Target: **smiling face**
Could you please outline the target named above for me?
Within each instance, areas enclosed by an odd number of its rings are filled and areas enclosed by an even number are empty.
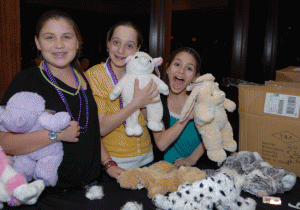
[[[121,26],[123,25],[116,27],[111,38],[107,43],[107,45],[109,52],[109,56],[111,60],[112,67],[115,68],[125,68],[126,64],[125,60],[127,56],[133,55],[139,50],[140,46],[138,46],[138,41],[137,39],[138,35],[135,29],[131,27],[127,26]]]
[[[62,18],[57,19],[50,19],[46,22],[42,28],[38,37],[35,37],[35,41],[37,48],[41,51],[42,55],[46,61],[50,70],[59,69],[64,69],[69,68],[70,64],[75,57],[78,49],[79,45],[75,32],[73,28],[68,21]]]
[[[171,92],[176,93],[174,94],[186,93],[186,88],[191,82],[195,80],[196,76],[196,61],[194,57],[189,53],[185,52],[180,52],[175,56],[167,70],[168,77],[169,77],[170,88]]]

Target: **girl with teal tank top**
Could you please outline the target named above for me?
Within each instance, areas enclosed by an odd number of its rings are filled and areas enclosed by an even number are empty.
[[[193,115],[192,111],[184,122],[179,122],[180,113],[190,93],[185,89],[190,83],[195,81],[196,77],[200,75],[200,67],[201,61],[200,57],[196,51],[190,48],[181,48],[172,53],[170,60],[166,65],[166,70],[163,74],[163,79],[165,83],[169,85],[170,92],[168,96],[161,96],[164,109],[164,114],[163,118],[164,128],[162,132],[153,132],[153,136],[156,144],[159,150],[164,152],[164,160],[174,164],[178,167],[183,166],[192,166],[196,164],[200,157],[204,154],[205,150],[201,137],[198,133],[193,121]]]

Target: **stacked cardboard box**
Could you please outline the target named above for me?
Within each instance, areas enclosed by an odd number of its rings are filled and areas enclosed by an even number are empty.
[[[239,151],[256,151],[263,157],[264,161],[268,162],[272,165],[283,167],[288,171],[293,172],[300,177],[300,119],[299,115],[300,101],[300,83],[293,82],[274,81],[268,81],[263,85],[239,85],[239,92]],[[298,81],[300,82],[300,76]]]
[[[289,67],[276,71],[276,81],[281,82],[300,82],[300,67],[293,66],[289,66]]]

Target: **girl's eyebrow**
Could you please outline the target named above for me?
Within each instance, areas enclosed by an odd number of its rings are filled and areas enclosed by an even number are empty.
[[[51,32],[47,32],[42,35],[54,35],[56,34]],[[71,32],[67,32],[62,34],[64,35],[68,34],[72,35],[75,34]]]
[[[173,60],[176,61],[180,61],[181,63],[181,60],[177,58]]]

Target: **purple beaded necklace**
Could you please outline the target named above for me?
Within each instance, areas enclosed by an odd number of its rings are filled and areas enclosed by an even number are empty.
[[[115,86],[118,82],[118,81],[111,67],[111,62],[110,58],[107,62],[107,67],[109,72]],[[123,107],[123,103],[121,95],[120,94],[118,98],[119,98],[120,109],[124,108]],[[126,124],[126,121],[123,122]]]
[[[111,61],[110,58],[107,62],[107,67],[109,71],[109,72],[115,86],[118,82],[118,81],[111,67]],[[120,94],[118,98],[119,98],[120,109],[124,108],[123,107],[123,103],[121,95]]]
[[[57,88],[55,88],[59,95],[66,107],[67,112],[69,113],[73,121],[80,121],[82,104],[82,99],[80,94],[80,90],[78,93],[80,102],[80,105],[78,119],[76,120],[73,116],[68,105],[67,101],[62,92],[62,91]],[[80,125],[80,133],[84,133],[88,130],[89,112],[88,99],[84,90],[82,86],[80,88],[84,97],[86,106],[86,123],[84,127],[81,127]],[[43,68],[47,74],[51,82],[57,86],[59,86],[58,85],[54,77],[51,72],[48,68],[45,62],[43,64]],[[72,72],[75,80],[76,82],[76,86],[78,89],[79,80],[74,71],[72,67],[70,66]]]

